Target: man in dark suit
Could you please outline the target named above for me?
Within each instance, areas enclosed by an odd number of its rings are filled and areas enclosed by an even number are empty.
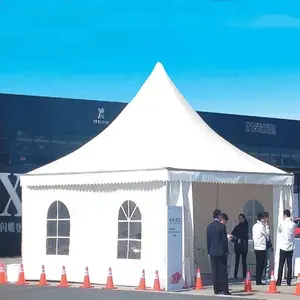
[[[214,293],[219,295],[221,289],[224,295],[230,295],[228,286],[227,267],[228,244],[228,240],[226,228],[224,224],[220,223],[221,217],[221,211],[217,208],[213,213],[213,222],[207,226],[207,249],[208,253],[211,263],[213,279]]]

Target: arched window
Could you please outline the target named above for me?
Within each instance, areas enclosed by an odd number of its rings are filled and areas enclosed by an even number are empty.
[[[260,202],[256,200],[249,200],[244,206],[243,212],[247,219],[249,223],[249,239],[252,239],[252,228],[254,224],[255,224],[257,220],[257,216],[260,212],[264,212],[265,211],[264,208]]]
[[[69,255],[70,233],[70,216],[67,207],[63,203],[59,201],[54,201],[50,206],[48,210],[47,219],[47,227],[46,250],[46,255]]]
[[[119,210],[118,223],[118,243],[117,258],[122,259],[140,259],[141,255],[141,248],[142,228],[141,215],[140,211],[138,207],[134,202],[130,201],[125,201],[122,205]]]

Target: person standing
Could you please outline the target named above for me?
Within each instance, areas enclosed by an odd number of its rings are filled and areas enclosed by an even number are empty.
[[[271,253],[273,253],[273,248],[270,236],[270,234],[266,242],[266,255],[265,272],[265,284],[269,284],[270,280],[270,269]],[[269,222],[269,214],[268,212],[264,212],[266,221],[267,232],[268,230],[270,233]]]
[[[225,227],[229,219],[227,214],[225,213],[221,213],[221,216],[220,223],[225,225]]]
[[[276,284],[279,286],[281,285],[283,269],[286,260],[287,262],[287,285],[290,286],[292,278],[292,262],[294,246],[294,234],[295,224],[291,218],[291,214],[289,210],[284,210],[283,215],[284,220],[278,228],[278,245],[280,250],[279,263],[277,280]]]
[[[248,231],[249,233],[249,225],[247,220],[244,214],[240,214],[238,217],[239,219],[239,224],[233,229],[232,233],[234,245],[235,258],[235,262],[234,279],[237,279],[238,275],[238,271],[239,267],[240,257],[242,257],[243,278],[246,279],[247,265],[248,241],[249,236]]]
[[[211,261],[212,272],[213,280],[214,293],[219,295],[222,289],[223,295],[230,295],[228,286],[227,271],[227,266],[228,244],[226,226],[220,222],[221,220],[221,211],[217,208],[213,213],[213,222],[208,225],[207,230],[207,249],[209,257]]]
[[[266,242],[269,237],[269,232],[265,222],[266,220],[265,215],[263,212],[258,214],[257,220],[256,224],[253,225],[252,231],[254,247],[256,259],[256,285],[264,285],[261,281],[266,259]]]
[[[225,225],[225,227],[229,219],[227,214],[225,213],[221,213],[221,218],[220,223]],[[231,236],[233,235],[227,234],[227,237],[228,241],[231,241],[233,237]],[[223,293],[222,286],[222,282],[220,282],[220,293]],[[228,282],[228,277],[227,266],[226,264],[226,274],[227,280]]]

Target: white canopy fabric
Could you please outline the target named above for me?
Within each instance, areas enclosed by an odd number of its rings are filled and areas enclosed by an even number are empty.
[[[113,122],[110,126],[92,140],[71,154],[22,176],[22,182],[31,185],[73,184],[133,182],[155,180],[175,180],[208,182],[293,185],[293,175],[262,162],[243,152],[225,140],[210,128],[184,98],[167,74],[162,64],[157,63],[151,74],[133,99]]]

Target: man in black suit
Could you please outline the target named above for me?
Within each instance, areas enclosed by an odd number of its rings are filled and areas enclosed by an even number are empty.
[[[208,253],[211,263],[213,279],[214,293],[219,295],[221,289],[224,295],[230,295],[228,286],[227,269],[228,242],[226,227],[224,224],[220,223],[221,217],[221,211],[217,208],[213,213],[213,217],[214,221],[208,225],[207,230],[207,249]]]

